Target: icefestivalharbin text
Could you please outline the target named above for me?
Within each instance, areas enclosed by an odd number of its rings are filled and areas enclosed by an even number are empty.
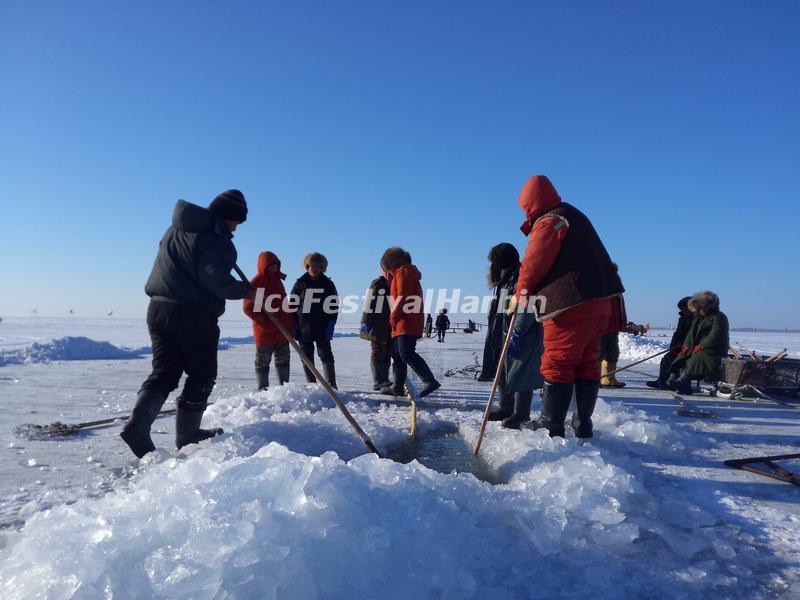
[[[302,304],[298,295],[291,294],[284,296],[277,294],[271,294],[267,296],[264,288],[256,288],[254,312],[276,313],[282,310],[293,313],[300,312],[304,314],[311,312],[313,306],[321,303],[324,312],[330,314],[354,314],[364,311],[380,313],[387,302],[392,312],[401,303],[403,312],[410,313],[424,312],[424,306],[430,311],[432,306],[437,311],[444,308],[452,313],[469,314],[487,314],[495,296],[462,295],[460,289],[427,289],[423,296],[413,296],[393,298],[380,289],[376,295],[369,291],[361,295],[329,296],[324,298],[324,292],[320,289],[310,289],[305,295]],[[547,302],[545,296],[532,296],[528,298],[529,310],[544,314]],[[502,312],[507,309],[510,298],[505,288],[498,299]],[[369,308],[374,297],[374,309]],[[526,296],[526,290],[522,290],[522,295]]]

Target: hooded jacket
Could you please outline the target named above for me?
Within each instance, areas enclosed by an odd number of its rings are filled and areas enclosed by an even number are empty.
[[[405,335],[410,335],[420,339],[423,335],[424,321],[424,312],[421,282],[421,272],[412,264],[404,264],[392,270],[392,275],[390,287],[390,294],[393,304],[390,316],[391,334],[393,338]]]
[[[253,321],[253,329],[256,346],[271,346],[289,342],[269,317],[268,312],[273,308],[272,315],[278,318],[291,335],[294,329],[294,314],[287,311],[284,302],[286,292],[283,282],[287,276],[280,271],[281,261],[274,253],[266,251],[259,254],[257,266],[257,274],[252,278],[251,283],[256,289],[263,288],[265,305],[260,312],[254,312],[255,301],[251,299],[244,299],[243,310]],[[268,272],[268,266],[277,265],[278,272]]]
[[[520,229],[530,237],[521,266],[516,296],[539,297],[537,308],[537,320],[546,321],[574,307],[592,301],[621,297],[624,289],[615,264],[611,260],[606,249],[588,218],[576,208],[563,202],[549,179],[544,176],[534,176],[527,181],[519,197],[519,203],[527,218]],[[624,309],[620,301],[612,307],[614,331],[618,329],[624,319]],[[591,306],[596,308],[597,303],[593,302]]]
[[[217,318],[225,312],[225,300],[242,299],[248,294],[249,286],[233,277],[231,271],[237,259],[237,253],[232,240],[233,236],[223,221],[208,209],[179,199],[173,211],[172,224],[162,237],[153,267],[145,287],[145,292],[152,300],[187,305],[206,310]]]

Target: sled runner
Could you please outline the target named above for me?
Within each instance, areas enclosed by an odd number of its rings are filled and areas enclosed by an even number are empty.
[[[750,472],[795,485],[800,485],[800,473],[782,467],[778,462],[783,461],[796,460],[800,459],[800,453],[793,454],[726,460],[725,464],[731,467],[741,469]]]

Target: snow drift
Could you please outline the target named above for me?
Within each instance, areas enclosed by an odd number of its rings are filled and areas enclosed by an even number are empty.
[[[81,336],[69,336],[45,342],[34,342],[23,348],[17,349],[0,351],[0,366],[61,361],[92,360],[119,360],[139,358],[152,352],[151,346],[144,346],[136,348],[118,347],[106,341],[99,341]],[[218,345],[220,350],[225,350],[235,345],[250,344],[255,343],[252,335],[242,337],[221,337]],[[358,333],[348,332],[336,332],[333,337],[355,337]]]
[[[632,362],[640,360],[669,348],[669,342],[664,339],[659,339],[643,336],[637,336],[627,333],[619,333],[620,359]],[[650,360],[646,363],[659,363],[662,357],[659,356]]]
[[[39,363],[68,360],[113,360],[137,358],[151,351],[149,347],[133,349],[118,347],[106,341],[98,341],[79,336],[77,337],[66,337],[46,342],[34,342],[22,349],[4,351],[0,352],[0,366],[16,364]]]
[[[223,399],[208,410],[207,425],[222,426],[229,432],[186,453],[154,452],[107,496],[83,500],[33,515],[20,532],[7,534],[0,550],[0,586],[4,598],[168,597],[173,598],[368,598],[405,599],[578,597],[583,598],[749,596],[764,590],[759,568],[764,557],[737,526],[722,523],[679,488],[654,489],[637,451],[646,447],[650,457],[684,451],[680,434],[646,414],[598,401],[595,445],[548,438],[544,432],[512,432],[490,423],[481,455],[502,483],[493,486],[467,474],[440,474],[414,462],[404,465],[370,455],[317,386],[292,385]],[[351,410],[382,451],[404,443],[409,419],[407,407],[368,404],[345,393]],[[420,414],[419,436],[434,436],[445,428],[456,429],[472,443],[481,413],[444,409]]]

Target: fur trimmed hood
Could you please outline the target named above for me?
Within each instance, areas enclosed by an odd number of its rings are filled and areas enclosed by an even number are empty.
[[[703,291],[695,294],[688,300],[688,308],[693,313],[697,313],[700,308],[706,309],[707,314],[718,312],[720,304],[719,298],[716,293],[709,291]]]

